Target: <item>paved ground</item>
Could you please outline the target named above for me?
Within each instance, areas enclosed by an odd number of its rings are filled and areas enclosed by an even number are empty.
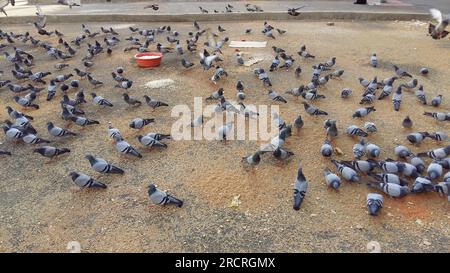
[[[384,4],[379,4],[378,1],[368,1],[373,5],[352,5],[353,1],[335,0],[330,0],[326,1],[255,1],[254,3],[262,7],[265,12],[284,12],[289,8],[300,5],[308,5],[303,11],[336,11],[359,12],[390,12],[399,13],[404,12],[409,13],[413,12],[418,13],[428,13],[429,7],[436,7],[450,13],[450,6],[446,0],[436,0],[432,1],[416,0],[391,0]],[[42,8],[47,15],[76,14],[177,14],[196,14],[200,13],[198,6],[201,6],[213,13],[214,8],[221,12],[225,9],[225,2],[203,1],[191,2],[184,5],[178,2],[169,1],[164,3],[159,3],[160,9],[156,12],[150,9],[141,9],[147,4],[146,2],[128,3],[115,3],[109,4],[99,3],[87,4],[71,9],[65,6],[57,5],[43,5]],[[25,0],[21,3],[19,2],[15,8],[10,7],[6,9],[10,16],[27,16],[34,15],[35,9],[33,5],[26,5]],[[243,2],[233,2],[237,12],[246,12]]]
[[[88,117],[99,119],[102,124],[83,130],[72,127],[81,137],[62,140],[51,139],[56,146],[68,147],[73,151],[50,164],[45,164],[39,155],[31,154],[32,147],[3,140],[0,148],[12,150],[15,156],[1,159],[0,191],[0,251],[36,252],[41,251],[64,252],[68,241],[80,241],[83,251],[130,252],[272,252],[365,252],[368,241],[379,241],[383,252],[448,252],[450,244],[450,208],[448,202],[434,193],[408,196],[398,200],[385,197],[385,206],[378,217],[367,216],[365,195],[370,191],[366,186],[344,182],[339,193],[327,189],[321,171],[331,163],[317,154],[324,137],[323,118],[306,116],[299,100],[288,97],[289,102],[281,107],[282,118],[290,122],[300,113],[305,119],[305,127],[290,138],[285,146],[297,155],[285,164],[280,164],[266,156],[255,170],[248,171],[241,167],[240,158],[256,150],[260,143],[243,141],[225,143],[215,142],[168,142],[168,150],[145,152],[134,138],[138,133],[128,128],[128,121],[138,116],[155,118],[156,122],[143,131],[168,132],[175,119],[170,117],[170,108],[152,112],[145,106],[132,110],[121,99],[122,92],[112,87],[110,72],[114,66],[125,66],[125,75],[136,81],[130,93],[138,98],[148,94],[173,105],[186,103],[192,107],[194,95],[205,97],[222,85],[228,97],[234,97],[236,80],[240,79],[245,83],[247,95],[246,103],[268,104],[267,92],[252,74],[252,68],[238,67],[232,57],[234,49],[224,48],[225,61],[223,65],[230,74],[229,79],[215,86],[209,80],[212,71],[205,73],[198,67],[198,54],[186,55],[197,67],[184,71],[179,62],[180,56],[166,54],[161,67],[154,70],[138,70],[132,59],[133,53],[121,53],[126,44],[122,42],[111,58],[101,55],[94,60],[93,74],[107,84],[94,90],[116,104],[113,109],[101,109],[89,103],[83,107]],[[426,25],[413,22],[366,22],[362,23],[338,22],[331,28],[323,22],[297,22],[279,21],[272,24],[289,32],[285,35],[268,42],[268,49],[243,49],[245,58],[254,55],[263,56],[264,61],[256,66],[269,67],[272,57],[271,45],[281,46],[294,56],[302,42],[317,56],[316,61],[326,61],[332,56],[337,56],[337,66],[346,70],[342,80],[334,80],[319,91],[328,97],[316,104],[337,120],[341,135],[332,143],[346,153],[338,159],[350,159],[354,140],[341,133],[350,124],[363,125],[364,121],[375,121],[380,131],[368,138],[383,148],[383,157],[393,157],[394,143],[405,143],[405,137],[410,131],[401,129],[400,123],[407,114],[415,121],[414,131],[449,131],[449,124],[437,122],[422,115],[423,110],[436,110],[421,106],[412,94],[405,93],[401,111],[394,113],[391,100],[379,101],[374,105],[379,110],[363,120],[352,120],[351,115],[359,105],[361,89],[356,77],[371,78],[376,75],[381,79],[393,75],[392,64],[397,64],[408,70],[424,84],[429,98],[443,92],[444,102],[439,111],[450,111],[448,94],[450,67],[449,40],[434,41],[425,35]],[[151,181],[185,200],[184,208],[148,208],[146,185]],[[45,102],[45,94],[37,99],[42,109],[27,112],[35,117],[34,124],[42,137],[50,138],[45,129],[46,121],[52,120],[62,127],[66,124],[58,117],[60,93],[52,103]],[[128,141],[143,151],[143,159],[139,160],[119,156],[105,135],[108,120],[120,129]],[[281,93],[309,80],[313,62],[296,58],[296,63],[304,68],[300,79],[293,78],[293,71],[277,71],[270,74],[276,91]],[[262,21],[239,23],[220,22],[230,39],[266,40],[260,33]],[[124,176],[96,175],[82,157],[89,152],[111,161],[127,170]],[[76,191],[67,175],[73,169],[83,171],[108,184],[108,189],[103,191]],[[310,184],[305,201],[299,213],[292,210],[292,189],[300,159]],[[18,46],[35,54],[39,69],[53,71],[54,62],[41,51],[25,45]],[[146,81],[171,77],[176,83],[173,88],[150,90],[142,88]],[[61,24],[56,27],[70,38],[80,33],[80,25]],[[4,89],[0,91],[0,109],[13,104],[11,93]],[[1,26],[5,31],[37,33],[27,25]],[[415,153],[445,144],[427,141],[418,147],[408,145]],[[379,53],[380,67],[375,69],[368,65],[368,58],[374,52]],[[131,24],[111,24],[124,37],[128,37]],[[340,100],[339,93],[343,87],[353,88],[355,94],[347,100]],[[191,24],[175,23],[171,27],[184,34],[193,29]],[[242,202],[238,208],[229,208],[232,197],[240,194]],[[428,66],[432,73],[427,77],[420,77],[417,72],[421,66]],[[80,67],[80,58],[67,62],[73,67]],[[243,28],[252,28],[255,34],[243,36]],[[7,72],[11,65],[0,59],[0,66]],[[81,56],[86,48],[83,44],[76,56]],[[7,118],[6,112],[1,110],[0,121]],[[92,91],[88,84],[82,81],[87,93]],[[90,23],[89,27],[96,29],[103,25]],[[216,28],[218,23],[201,25]],[[56,38],[50,38],[51,43],[56,43]],[[153,28],[159,24],[145,25]]]

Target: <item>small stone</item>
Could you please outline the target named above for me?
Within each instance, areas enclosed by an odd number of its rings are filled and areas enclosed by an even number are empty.
[[[356,229],[362,230],[363,228],[363,226],[358,224],[357,226],[356,224]]]
[[[335,25],[334,22],[327,22],[327,24],[325,25],[330,26],[334,26]]]
[[[423,225],[423,223],[420,219],[416,219],[415,223],[416,221],[416,224],[421,225]]]
[[[423,242],[423,244],[427,246],[431,246],[431,243],[426,239],[424,239]]]
[[[316,215],[318,214],[312,214],[309,216],[314,217],[318,216]]]

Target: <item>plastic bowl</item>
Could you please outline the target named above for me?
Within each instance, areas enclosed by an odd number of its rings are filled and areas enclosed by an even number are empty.
[[[162,53],[156,52],[148,52],[146,53],[139,53],[134,56],[136,60],[138,66],[143,68],[156,67],[160,65],[163,55]]]

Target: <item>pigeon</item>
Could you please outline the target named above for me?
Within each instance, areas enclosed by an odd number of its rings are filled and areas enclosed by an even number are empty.
[[[108,122],[108,136],[116,141],[121,140],[122,138],[122,136],[119,130],[119,129],[113,127],[111,123],[112,122]]]
[[[443,173],[443,169],[441,165],[435,162],[431,162],[433,163],[430,163],[427,169],[427,173],[428,177],[432,180],[436,179],[442,175]]]
[[[377,55],[375,53],[373,54],[372,55],[370,59],[370,62],[371,66],[376,67],[377,67],[378,63]]]
[[[403,158],[405,159],[410,156],[412,155],[410,149],[405,146],[401,145],[399,145],[395,147],[394,150],[395,156],[396,154],[399,158]]]
[[[402,90],[400,85],[395,93],[394,93],[392,101],[393,103],[394,109],[395,111],[399,111],[401,102],[402,100]]]
[[[434,186],[435,191],[442,195],[447,196],[448,201],[450,202],[450,182],[439,182],[438,184]]]
[[[377,182],[387,183],[394,184],[402,186],[408,185],[408,181],[405,180],[401,178],[397,175],[392,173],[368,173],[369,176],[377,180]]]
[[[259,164],[261,160],[260,154],[261,156],[261,151],[258,151],[253,154],[242,158],[242,162],[247,165],[250,166],[254,166]]]
[[[356,171],[351,168],[346,166],[347,165],[342,164],[335,160],[331,160],[334,165],[335,165],[337,169],[341,174],[344,179],[348,181],[354,182],[358,182],[360,179],[361,178],[357,175]]]
[[[328,119],[324,121],[324,128],[325,128],[327,132],[327,136],[331,137],[331,138],[339,136],[338,135],[338,130],[336,124],[336,120],[332,119]]]
[[[72,116],[68,118],[70,119],[69,120],[80,126],[87,126],[97,124],[99,124],[99,121],[89,119],[84,117],[76,116]]]
[[[150,8],[154,10],[155,11],[157,11],[159,8],[158,4],[150,4],[152,5],[148,5],[144,7],[144,9],[148,9]]]
[[[450,121],[450,114],[439,112],[424,112],[424,115],[427,116],[433,117],[435,119],[439,121]]]
[[[187,69],[193,66],[194,66],[194,64],[189,62],[188,60],[184,59],[182,59],[181,62],[184,68],[185,67]]]
[[[223,88],[219,88],[217,91],[213,92],[210,96],[205,99],[206,100],[216,100],[223,96],[224,94],[224,90]]]
[[[298,115],[294,121],[294,127],[296,127],[298,129],[302,128],[304,125],[304,121],[302,119],[301,115]]]
[[[138,134],[137,139],[143,146],[150,147],[150,148],[152,147],[167,148],[167,145],[154,138],[153,137],[148,135],[143,136]]]
[[[415,93],[417,99],[424,105],[428,104],[427,103],[427,102],[424,90],[423,91],[423,86],[421,85]]]
[[[358,117],[359,118],[366,116],[370,113],[375,111],[377,110],[373,107],[375,106],[371,106],[371,107],[360,108],[356,110],[354,114],[351,116],[354,118]]]
[[[126,90],[132,87],[133,81],[129,80],[125,80],[123,81],[122,81],[115,85],[115,88],[121,88]]]
[[[151,202],[156,205],[160,205],[173,204],[180,208],[183,206],[183,201],[158,189],[152,182],[148,187],[148,194]]]
[[[416,87],[417,87],[418,83],[418,80],[416,79],[412,79],[412,80],[408,82],[405,84],[403,84],[399,85],[407,89],[412,89]],[[423,86],[422,87],[423,89]]]
[[[398,184],[381,182],[376,185],[376,189],[377,188],[381,190],[385,193],[392,197],[397,198],[397,197],[400,198],[405,196],[409,193],[409,189],[408,186],[402,186]]]
[[[371,82],[371,81],[364,79],[360,77],[361,78],[358,78],[360,84],[365,88],[367,88]]]
[[[294,72],[296,77],[299,78],[301,73],[302,73],[302,69],[299,65],[295,70]]]
[[[14,96],[13,99],[14,101],[23,107],[28,108],[38,109],[40,108],[39,105],[36,104],[32,102],[33,101],[24,97]]]
[[[368,133],[359,128],[355,125],[350,125],[346,130],[347,135],[352,136],[368,137]]]
[[[413,121],[411,120],[409,116],[406,116],[404,120],[402,122],[402,126],[405,128],[412,128],[413,124]]]
[[[436,107],[440,106],[440,105],[442,102],[442,97],[444,96],[440,95],[438,95],[432,99],[431,104],[432,106]]]
[[[0,150],[0,155],[6,155],[10,156],[13,154],[11,152],[3,150]]]
[[[411,155],[410,159],[410,163],[415,167],[418,173],[422,173],[425,169],[425,164],[423,160],[418,156],[414,155]]]
[[[366,203],[368,210],[369,215],[373,216],[377,216],[379,212],[383,206],[384,199],[382,195],[377,193],[369,193],[367,196],[367,203]]]
[[[134,98],[129,96],[127,93],[123,93],[122,96],[125,102],[130,105],[133,106],[139,106],[143,103],[142,102]]]
[[[285,160],[289,158],[294,155],[294,153],[290,151],[285,150],[278,146],[273,153],[273,156],[278,159],[281,160]]]
[[[280,64],[279,56],[277,54],[274,59],[272,61],[271,65],[269,69],[270,72],[273,72]]]
[[[145,135],[159,141],[162,140],[167,139],[171,139],[171,135],[169,134],[167,134],[155,133],[152,132]]]
[[[98,105],[103,106],[113,107],[113,104],[111,103],[107,100],[101,96],[100,96],[95,93],[91,93],[92,99],[93,97],[93,102]]]
[[[122,138],[118,138],[118,136],[115,136],[116,144],[116,150],[122,154],[129,154],[139,158],[142,158],[142,155],[132,146],[124,140]]]
[[[395,65],[393,65],[393,67],[397,76],[402,77],[408,77],[412,78],[412,74],[411,76],[409,73]]]
[[[412,133],[408,135],[407,134],[407,139],[410,143],[415,144],[420,144],[425,138],[430,136],[428,132],[418,132],[416,133]]]
[[[29,133],[30,134],[24,134],[22,137],[22,139],[25,143],[30,144],[37,144],[46,143],[50,143],[50,141],[40,138],[33,134]]]
[[[24,135],[24,133],[20,130],[16,128],[9,127],[8,125],[3,125],[2,127],[7,138],[8,139],[21,139]]]
[[[125,172],[120,168],[115,166],[109,163],[105,160],[104,159],[95,157],[89,154],[87,154],[84,158],[88,159],[91,166],[95,171],[102,173],[118,174],[122,174]]]
[[[315,57],[315,56],[306,51],[306,46],[304,45],[302,45],[299,52],[297,52],[298,54],[299,55],[305,59],[314,59]]]
[[[29,120],[34,120],[34,118],[32,116],[26,115],[23,113],[13,109],[12,107],[8,106],[6,106],[7,111],[9,116],[14,119],[18,119],[19,118],[24,117]]]
[[[69,64],[61,63],[56,63],[58,64],[54,64],[54,68],[58,70],[60,70],[64,69],[64,68],[69,66]]]
[[[398,173],[402,172],[404,168],[405,167],[403,163],[390,161],[379,161],[378,164],[380,169],[381,169],[389,173],[397,174]]]
[[[260,115],[259,114],[258,112],[252,110],[253,107],[249,107],[245,106],[242,102],[237,103],[240,105],[240,110],[241,114],[242,114],[247,118],[255,118]]]
[[[51,146],[42,146],[42,147],[34,149],[33,152],[33,153],[37,153],[41,154],[41,155],[52,159],[57,156],[65,153],[69,153],[70,151],[70,149],[64,148],[58,148]]]
[[[51,122],[47,122],[47,127],[49,134],[55,137],[75,136],[78,135],[75,133],[70,131],[56,126]]]
[[[147,119],[139,118],[135,118],[129,123],[129,127],[135,129],[141,129],[145,126],[153,122],[154,122],[154,120],[153,118]]]
[[[93,87],[96,87],[104,84],[103,83],[103,82],[100,81],[95,79],[88,73],[87,75],[86,73],[89,83],[93,85],[95,86]]]
[[[322,156],[326,157],[330,157],[331,156],[333,152],[333,148],[330,141],[327,139],[325,139],[324,143],[321,147],[320,151],[321,151]]]
[[[296,180],[294,183],[294,200],[293,209],[295,210],[299,210],[301,205],[302,204],[305,197],[308,186],[308,182],[305,177],[303,173],[301,165],[300,164],[298,171]]]
[[[450,145],[448,146],[439,148],[426,152],[418,153],[417,156],[420,157],[429,157],[433,159],[443,159],[449,156],[450,154]]]
[[[144,95],[144,97],[146,101],[147,105],[154,109],[155,109],[162,106],[168,106],[168,104],[157,100],[153,99],[146,95]]]
[[[368,156],[373,157],[378,157],[380,155],[381,151],[381,149],[375,144],[371,143],[367,143],[365,147],[365,151]]]
[[[441,160],[436,160],[433,162],[440,164],[443,168],[448,169],[450,169],[450,158],[446,158]]]
[[[438,39],[445,38],[449,33],[450,32],[445,30],[447,26],[448,26],[450,22],[450,18],[445,18],[444,20],[442,13],[438,10],[433,8],[429,10],[431,14],[433,18],[433,19],[437,21],[437,25],[433,25],[431,22],[429,25],[428,31],[432,38],[434,39]]]
[[[298,12],[298,10],[305,7],[306,6],[300,6],[302,7],[294,8],[289,8],[288,10],[288,14],[292,16],[297,16],[301,14],[302,13]]]
[[[348,167],[353,169],[364,173],[368,173],[374,170],[378,165],[378,163],[374,160],[370,159],[368,160],[361,160],[345,161],[341,161],[342,164]]]
[[[426,177],[417,177],[414,182],[412,186],[411,192],[414,193],[418,193],[434,191],[435,189],[435,187],[430,180]]]
[[[57,3],[62,5],[69,6],[69,7],[71,10],[73,6],[81,6],[81,5],[77,3],[72,0],[58,0]]]
[[[376,123],[370,122],[365,122],[364,127],[368,133],[373,133],[377,132],[377,128],[375,124]]]
[[[269,90],[268,92],[269,98],[275,101],[279,101],[284,103],[288,103],[287,102],[284,98],[274,91],[273,90]]]
[[[108,187],[103,183],[95,180],[89,176],[83,173],[77,171],[73,171],[69,173],[69,175],[72,180],[78,187],[83,188],[99,188],[104,189]]]
[[[449,138],[448,137],[447,133],[443,132],[436,132],[429,134],[429,136],[428,137],[436,141],[445,141]]]
[[[302,102],[303,106],[304,105],[305,112],[311,115],[328,115],[328,113],[324,111],[323,111],[316,107],[305,102]]]
[[[231,132],[231,130],[233,126],[233,122],[229,122],[224,125],[220,127],[219,126],[218,133],[218,139],[221,140],[227,140],[228,137]]]
[[[332,171],[328,168],[325,168],[324,171],[325,181],[327,185],[328,186],[336,190],[338,190],[341,184],[341,180],[339,176],[331,172]]]
[[[341,98],[347,98],[352,94],[352,90],[349,88],[345,88],[341,90]]]

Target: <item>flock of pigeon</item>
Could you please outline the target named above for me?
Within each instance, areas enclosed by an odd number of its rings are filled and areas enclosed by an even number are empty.
[[[46,89],[46,103],[58,103],[61,109],[61,120],[83,127],[98,125],[99,121],[86,117],[82,106],[87,104],[83,85],[94,89],[104,83],[96,79],[91,71],[96,59],[111,56],[122,41],[119,34],[111,27],[94,32],[83,24],[80,33],[70,41],[58,30],[51,31],[47,29],[46,17],[38,7],[37,20],[34,25],[37,36],[32,36],[30,32],[16,33],[0,30],[0,48],[11,67],[11,80],[0,80],[0,89],[9,89],[13,94],[11,103],[15,102],[25,113],[7,105],[6,110],[12,120],[6,120],[2,126],[7,140],[40,146],[32,151],[51,159],[71,151],[67,148],[50,146],[51,141],[40,137],[32,124],[34,119],[29,112],[41,108],[35,99]],[[362,182],[362,176],[371,181],[367,185],[393,197],[399,198],[408,194],[435,191],[450,197],[450,172],[444,173],[444,169],[450,169],[450,146],[444,146],[414,155],[406,146],[398,145],[394,151],[398,159],[381,158],[381,148],[366,139],[378,130],[374,122],[365,122],[364,129],[352,124],[344,131],[349,137],[358,138],[353,148],[354,160],[344,161],[331,160],[336,169],[335,173],[329,168],[324,169],[324,178],[327,186],[337,190],[341,187],[341,179],[351,182]],[[123,51],[148,52],[150,44],[156,44],[156,50],[162,53],[183,56],[199,51],[199,63],[204,72],[214,69],[211,81],[218,82],[229,75],[221,64],[224,57],[222,51],[229,41],[228,37],[221,38],[227,30],[218,25],[218,35],[209,28],[203,30],[198,22],[194,22],[192,31],[188,33],[185,46],[180,42],[182,34],[168,26],[163,26],[153,29],[129,27],[130,36],[124,39],[129,45]],[[415,95],[421,104],[430,104],[438,109],[443,99],[442,94],[428,100],[423,86],[408,71],[393,65],[393,76],[379,81],[377,76],[370,80],[358,78],[363,90],[360,104],[374,105],[376,101],[392,97],[393,110],[400,111],[402,100],[403,92],[415,90]],[[286,95],[303,98],[302,103],[306,114],[313,116],[327,116],[328,112],[313,105],[317,101],[326,97],[318,92],[321,87],[342,76],[345,71],[337,68],[337,58],[333,57],[325,62],[317,62],[313,67],[312,77],[309,82],[287,91]],[[263,155],[269,153],[279,160],[286,160],[294,154],[284,148],[285,140],[292,135],[293,128],[300,129],[305,125],[300,114],[290,125],[278,114],[273,114],[273,121],[279,126],[279,134],[268,143],[263,145],[254,153],[242,159],[243,164],[250,168],[259,164]],[[270,73],[281,68],[288,71],[291,67],[297,77],[301,77],[302,69],[299,65],[294,68],[295,58],[280,47],[272,46],[274,58],[269,68],[257,68],[253,70],[255,76],[267,90],[268,99],[278,103],[288,103],[287,99],[273,90]],[[216,110],[244,115],[248,118],[257,118],[259,114],[244,106],[245,95],[243,82],[238,81],[236,85],[236,98],[240,101],[237,106],[225,98],[223,87],[214,92],[205,100],[217,102]],[[123,100],[132,107],[140,107],[143,102],[127,93],[133,85],[132,80],[125,77],[125,69],[119,66],[110,74],[116,83],[114,87],[124,90]],[[326,138],[320,149],[321,156],[329,158],[338,151],[333,145],[333,139],[339,135],[336,119],[329,118],[324,123]],[[120,131],[109,123],[108,136],[114,140],[117,152],[141,158],[139,151],[124,139]],[[86,158],[96,172],[112,174],[123,174],[124,170],[101,158],[87,153]],[[39,54],[46,54],[48,59],[54,61],[55,72],[38,71],[32,54],[19,48],[25,44],[36,49]],[[154,184],[150,184],[147,191],[153,204],[174,204],[179,207],[183,205],[182,201],[158,189]],[[300,165],[294,188],[294,209],[299,210],[306,195],[308,183]],[[153,132],[137,136],[138,142],[145,147],[166,148],[165,140],[170,139],[170,135]],[[105,184],[77,170],[69,172],[69,176],[76,185],[82,188],[107,188]],[[446,132],[417,132],[407,135],[406,140],[413,144],[418,144],[428,138],[437,141],[448,141]],[[48,134],[54,139],[76,137],[77,133],[58,126],[55,120],[47,122]],[[377,215],[383,205],[383,195],[376,193],[368,193],[367,204],[370,215]],[[115,107],[109,100],[91,91],[92,104],[98,107]],[[266,37],[276,39],[274,30],[283,36],[287,31],[272,26],[265,21],[262,32]],[[156,119],[139,117],[129,122],[130,129],[142,129]],[[436,111],[423,114],[441,122],[450,122],[450,113]],[[352,116],[360,119],[376,111],[375,106],[359,107]],[[144,95],[145,103],[154,110],[169,104]],[[302,44],[297,54],[301,59],[314,61],[316,57]],[[228,123],[218,129],[218,139],[226,140],[234,124]],[[72,67],[78,79],[71,73],[63,73],[71,67],[65,61],[78,58],[82,60],[82,68]],[[184,57],[180,57],[181,65],[186,69],[195,69],[195,64]],[[202,115],[192,121],[191,127],[202,126],[204,120]],[[354,93],[350,88],[343,88],[340,96],[345,99]],[[401,124],[407,128],[414,128],[413,121],[407,116]],[[374,53],[368,61],[374,68],[378,66],[378,57]],[[245,63],[239,51],[235,57],[237,67]],[[411,79],[394,88],[394,83],[402,77]],[[38,37],[56,37],[57,45]],[[197,49],[200,38],[206,36],[202,51]],[[437,36],[441,37],[445,27],[436,26]],[[422,68],[419,73],[424,76],[431,72],[426,68]],[[165,36],[168,45],[162,45],[161,36]],[[12,155],[9,151],[1,150],[0,155]],[[428,166],[422,158],[432,158]],[[245,35],[252,34],[252,29],[245,29]],[[294,17],[298,9],[289,9]],[[86,56],[79,57],[83,48]],[[69,92],[75,93],[74,97],[69,97]],[[103,37],[100,43],[96,37]],[[6,71],[0,71],[1,78]]]

